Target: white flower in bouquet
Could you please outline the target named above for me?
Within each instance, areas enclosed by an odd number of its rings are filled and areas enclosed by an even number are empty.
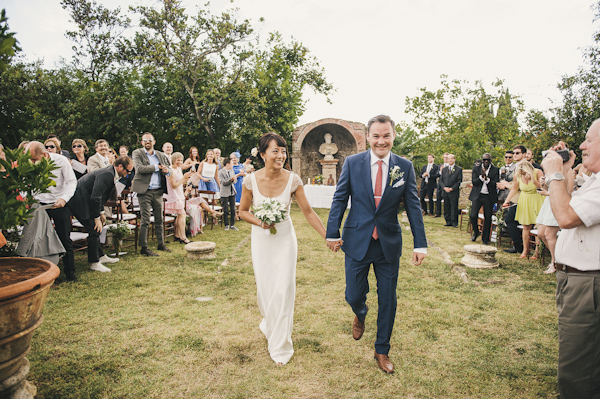
[[[273,224],[278,223],[286,219],[287,215],[287,206],[284,204],[272,198],[266,198],[260,206],[253,207],[253,211],[254,215],[262,222],[270,225]],[[268,230],[265,230],[265,234],[276,234],[277,232],[276,227],[272,227]]]

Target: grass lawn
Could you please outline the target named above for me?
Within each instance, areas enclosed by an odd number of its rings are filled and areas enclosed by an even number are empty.
[[[59,283],[51,290],[44,311],[45,321],[32,340],[30,380],[39,388],[37,398],[519,398],[557,397],[556,369],[558,352],[556,311],[554,301],[555,277],[542,274],[544,267],[537,262],[522,260],[516,256],[499,252],[500,270],[467,270],[468,283],[443,262],[444,251],[458,264],[464,244],[470,244],[468,233],[443,225],[443,218],[425,218],[430,250],[422,266],[411,265],[412,235],[405,230],[404,255],[401,259],[398,286],[398,307],[390,354],[396,372],[389,376],[379,370],[373,358],[377,308],[375,280],[372,271],[365,334],[359,342],[351,338],[352,311],[344,299],[344,254],[330,252],[305,220],[296,205],[291,213],[298,237],[297,291],[293,338],[295,353],[286,367],[276,367],[268,355],[265,339],[258,327],[260,321],[250,252],[249,225],[239,222],[240,232],[206,229],[205,234],[194,239],[217,242],[217,260],[195,261],[186,259],[183,244],[168,243],[173,253],[160,253],[159,259],[128,255],[112,266],[112,273],[90,272],[85,261],[77,263],[78,283]],[[325,223],[329,210],[317,209],[319,216]],[[213,297],[212,301],[200,302],[197,297]]]

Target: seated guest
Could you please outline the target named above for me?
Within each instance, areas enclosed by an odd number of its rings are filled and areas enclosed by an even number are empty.
[[[237,178],[233,171],[231,158],[223,160],[221,170],[218,171],[220,183],[220,199],[224,214],[224,220],[225,230],[232,230],[237,231],[238,229],[235,225],[235,217],[236,213],[235,208],[236,207],[235,200],[236,190],[235,185]]]
[[[484,221],[482,237],[483,244],[488,245],[490,242],[490,235],[491,231],[493,206],[497,201],[497,196],[496,185],[499,181],[499,169],[492,164],[491,154],[485,153],[482,157],[481,164],[473,168],[472,175],[472,189],[469,198],[472,202],[470,220],[473,231],[471,241],[475,241],[480,234],[478,224],[479,209],[483,206],[484,216]]]
[[[73,156],[71,160],[72,165],[74,161],[75,161],[83,165],[87,166],[88,156],[86,155],[88,151],[88,147],[84,140],[78,139],[73,139],[72,146]],[[77,170],[79,168],[74,167],[74,171],[77,179],[79,180],[81,177],[87,173],[87,167],[86,170],[81,169],[81,172]]]
[[[49,152],[49,153],[60,154],[62,155],[62,149],[60,148],[60,144],[57,139],[53,138],[48,138],[44,143],[45,150]]]
[[[189,185],[185,189],[186,203],[186,212],[191,217],[190,228],[190,233],[192,237],[199,233],[199,234],[203,234],[203,229],[202,231],[203,223],[202,210],[212,214],[215,218],[223,215],[223,212],[218,212],[210,207],[206,200],[200,196],[193,197],[191,193],[195,190]]]
[[[58,143],[58,147],[60,148],[62,144],[61,141],[57,135],[53,134],[49,134],[47,137],[47,139],[49,139],[54,138]],[[59,153],[66,157],[68,159],[70,159],[70,154],[67,150],[61,149]]]
[[[133,167],[133,161],[128,157],[118,157],[112,165],[90,172],[77,181],[77,188],[74,195],[67,204],[73,215],[84,227],[88,233],[88,261],[91,270],[102,272],[111,272],[110,268],[106,267],[103,263],[115,263],[120,259],[107,257],[102,250],[99,237],[106,219],[103,210],[104,205],[111,195],[115,187],[115,182],[120,178],[126,177]]]
[[[165,204],[165,213],[176,214],[174,235],[176,241],[186,244],[190,242],[186,237],[185,231],[186,221],[185,198],[183,187],[193,172],[189,171],[184,174],[181,169],[183,162],[183,155],[178,152],[172,153],[172,166],[170,175],[167,178],[167,200]]]

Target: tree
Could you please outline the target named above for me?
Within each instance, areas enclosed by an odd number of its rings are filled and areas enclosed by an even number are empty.
[[[16,38],[14,37],[15,33],[13,32],[8,32],[9,28],[8,23],[8,19],[6,16],[5,9],[0,10],[0,74],[5,71],[12,58],[17,51],[21,51],[21,48],[18,46]]]

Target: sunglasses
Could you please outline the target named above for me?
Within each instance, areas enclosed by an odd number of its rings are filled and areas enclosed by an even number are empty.
[[[46,145],[45,148],[48,149],[54,149],[57,147],[53,145]]]
[[[154,139],[142,139],[142,142],[150,142],[154,141]]]
[[[76,144],[78,145],[73,145],[72,148],[81,148],[84,146],[80,144]]]
[[[506,156],[503,158],[507,159],[511,159],[514,157],[510,156]]]
[[[520,152],[514,152],[515,155],[519,155],[523,153]]]

